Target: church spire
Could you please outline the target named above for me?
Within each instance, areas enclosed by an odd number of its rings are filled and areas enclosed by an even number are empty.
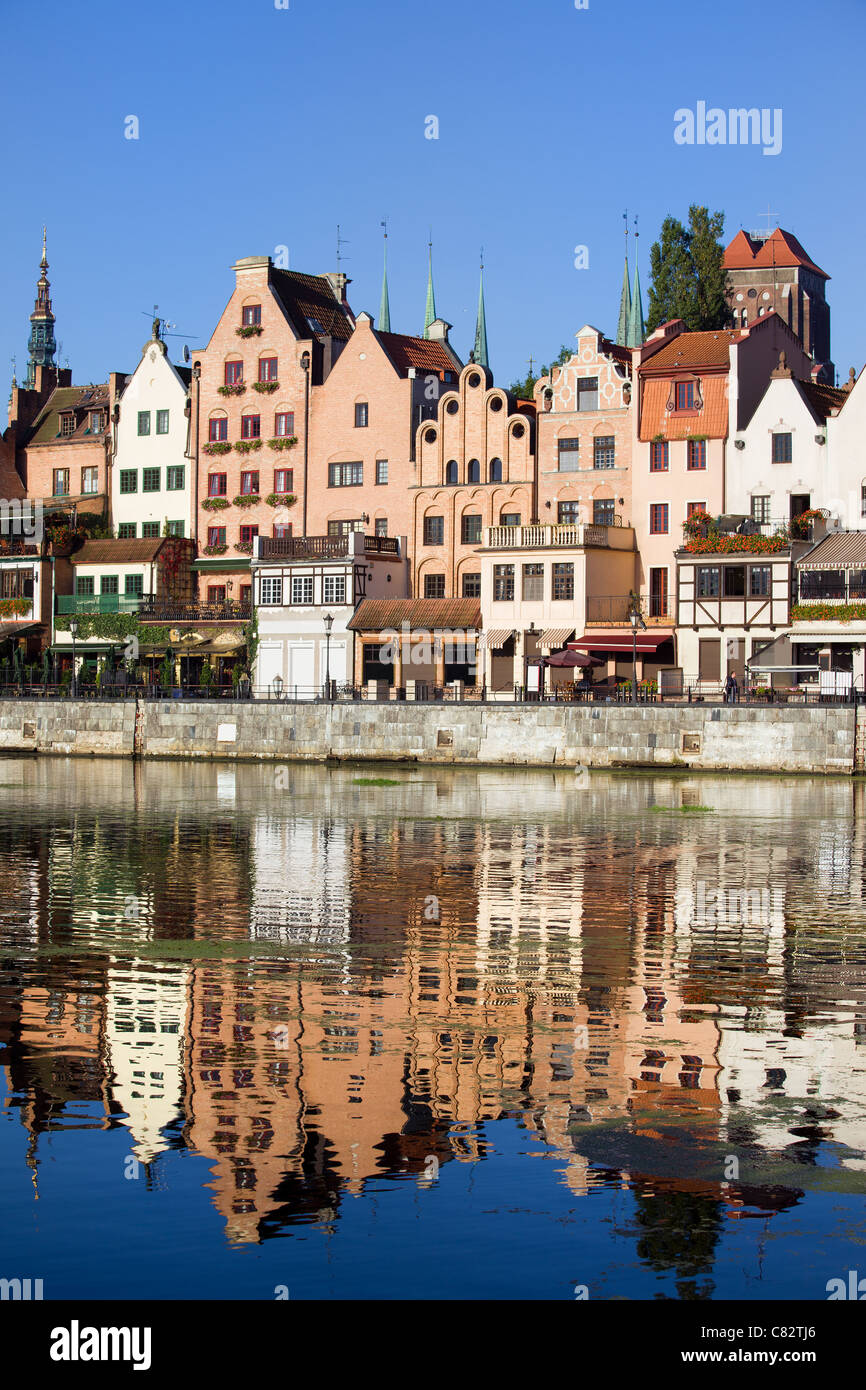
[[[616,340],[617,345],[626,345],[628,336],[631,311],[631,296],[629,280],[628,251],[628,233],[627,210],[623,215],[625,222],[625,256],[623,280]]]
[[[387,225],[384,220],[381,225],[384,229],[384,254],[383,277],[380,307],[378,329],[385,332],[391,332],[389,292],[387,272]]]
[[[423,338],[429,338],[429,331],[430,327],[437,317],[436,313],[432,269],[432,231],[431,238],[428,244],[428,283]]]
[[[34,312],[30,315],[31,329],[28,345],[29,358],[25,383],[25,389],[34,389],[36,369],[39,366],[51,367],[55,366],[54,357],[56,346],[54,331],[55,322],[50,295],[50,283],[47,276],[48,265],[46,244],[47,240],[46,230],[43,226],[43,245],[40,265],[41,273],[38,281]]]
[[[639,234],[635,225],[635,255],[634,276],[631,297],[629,324],[626,345],[632,348],[640,347],[644,341],[645,331],[639,276],[637,245]]]
[[[478,306],[473,361],[489,370],[486,319],[483,280],[483,248],[482,251]]]

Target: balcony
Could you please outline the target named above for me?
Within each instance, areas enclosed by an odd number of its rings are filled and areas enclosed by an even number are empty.
[[[145,624],[151,622],[160,624],[246,622],[250,620],[252,615],[251,603],[231,600],[211,603],[187,602],[176,602],[167,597],[148,596],[142,600],[138,613],[140,621]]]
[[[565,548],[572,549],[590,546],[606,547],[609,543],[607,526],[584,523],[569,524],[542,524],[519,526],[494,526],[485,528],[484,548],[494,550]]]
[[[346,535],[278,538],[259,537],[258,555],[259,559],[312,560],[327,560],[342,559],[363,554],[399,555],[399,540],[395,537],[369,535],[359,532],[353,532]]]
[[[112,594],[89,595],[59,595],[56,599],[56,611],[58,615],[103,614],[123,614],[138,613],[144,600],[141,596]]]

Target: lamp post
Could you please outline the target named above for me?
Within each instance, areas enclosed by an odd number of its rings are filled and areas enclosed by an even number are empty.
[[[69,629],[72,640],[72,673],[70,685],[70,692],[73,699],[77,696],[76,653],[76,639],[78,632],[78,622],[76,616],[70,617]]]
[[[283,679],[280,674],[276,674],[273,679],[272,683],[275,696],[278,702],[281,698],[283,685]]]
[[[632,592],[630,598],[629,619],[632,627],[633,643],[632,701],[636,705],[638,701],[637,690],[636,645],[637,633],[639,629],[646,630],[646,624],[640,612],[640,601],[638,595]]]
[[[330,681],[329,652],[331,631],[334,619],[332,614],[326,614],[323,619],[325,628],[326,638],[326,699],[331,700]]]

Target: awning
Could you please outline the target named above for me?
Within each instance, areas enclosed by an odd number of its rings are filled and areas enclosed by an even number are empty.
[[[502,630],[491,630],[483,634],[484,638],[484,645],[490,650],[499,649],[503,647],[505,643],[512,635],[513,629],[504,629]]]
[[[566,629],[557,629],[553,628],[544,630],[538,639],[538,646],[550,649],[554,649],[562,647],[569,638],[573,636],[575,630],[573,626]]]
[[[633,635],[630,627],[622,629],[587,631],[575,642],[568,644],[570,648],[577,648],[590,651],[629,652],[633,651]],[[673,631],[649,629],[638,631],[635,646],[638,654],[653,654],[659,646],[673,637]]]
[[[0,624],[0,642],[12,637],[17,637],[27,632],[42,627],[40,623],[29,621],[15,623],[5,623]]]
[[[577,668],[604,665],[604,661],[587,653],[573,648],[569,649],[545,659],[545,664],[554,667],[566,667]]]

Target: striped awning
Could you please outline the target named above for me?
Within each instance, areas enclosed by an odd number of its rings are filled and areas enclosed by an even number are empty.
[[[538,639],[538,645],[552,650],[564,646],[565,642],[573,636],[575,630],[573,626],[566,629],[549,628],[543,631]]]
[[[502,630],[491,630],[483,634],[486,647],[490,650],[502,648],[507,640],[512,636],[512,629],[504,629]]]

